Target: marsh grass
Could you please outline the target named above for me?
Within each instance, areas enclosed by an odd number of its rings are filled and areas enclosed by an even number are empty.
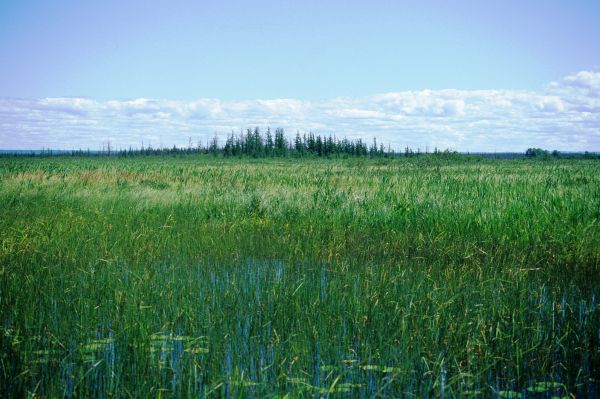
[[[600,316],[597,296],[600,271],[600,163],[583,160],[514,161],[461,159],[242,160],[192,156],[180,158],[94,158],[0,159],[0,388],[4,397],[112,397],[304,397],[557,397],[598,395]]]

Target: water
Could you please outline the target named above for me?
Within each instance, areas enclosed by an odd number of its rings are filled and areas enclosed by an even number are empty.
[[[534,398],[564,396],[574,388],[567,386],[569,376],[562,372],[540,375],[535,367],[523,366],[525,384],[517,384],[514,369],[500,362],[490,370],[465,369],[463,374],[442,354],[448,351],[443,345],[440,330],[431,332],[431,342],[424,338],[430,331],[415,328],[405,341],[396,342],[387,338],[397,335],[399,323],[394,318],[406,317],[407,322],[416,323],[422,316],[427,324],[436,299],[429,287],[421,297],[402,294],[411,287],[405,278],[382,288],[372,286],[378,277],[346,271],[340,273],[328,264],[291,264],[276,260],[247,259],[237,264],[187,265],[169,261],[155,266],[156,273],[144,276],[144,269],[133,272],[121,265],[98,273],[113,273],[117,281],[112,289],[122,292],[125,299],[113,299],[114,293],[105,300],[111,308],[102,318],[82,320],[80,314],[66,313],[59,297],[52,298],[48,303],[53,332],[47,329],[36,335],[19,330],[11,320],[3,320],[4,362],[20,362],[20,373],[27,369],[26,391],[44,396],[89,397],[110,397],[125,392],[135,392],[143,396],[182,397],[213,395],[225,397],[263,397],[277,391],[299,396],[369,397],[378,395],[394,397],[409,391],[420,397],[487,396]],[[586,323],[596,312],[594,294],[588,300],[566,290],[553,293],[543,288],[533,299],[539,308],[529,315],[547,321],[552,312],[557,332],[575,328],[573,323]],[[591,353],[581,366],[584,373],[590,373],[590,363],[597,354]],[[597,385],[588,384],[578,395],[597,393]],[[503,336],[490,333],[487,351]],[[97,320],[99,328],[86,331],[77,329]],[[568,364],[567,354],[556,358],[556,362]],[[389,305],[404,300],[401,307]],[[82,298],[90,294],[81,291]],[[72,328],[70,335],[65,326]]]

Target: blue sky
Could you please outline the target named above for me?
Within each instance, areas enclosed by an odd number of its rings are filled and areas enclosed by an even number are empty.
[[[600,63],[600,1],[369,1],[304,1],[300,2],[258,1],[27,1],[3,0],[0,9],[0,148],[20,148],[96,146],[105,139],[124,146],[137,145],[145,138],[166,145],[188,143],[188,136],[200,140],[249,126],[281,126],[292,132],[308,130],[369,139],[373,136],[397,146],[438,146],[462,150],[519,150],[531,145],[569,150],[600,150],[600,89],[598,82]]]

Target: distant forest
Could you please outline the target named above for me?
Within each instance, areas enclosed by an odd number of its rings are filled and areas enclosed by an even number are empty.
[[[93,156],[98,155],[128,157],[126,156],[156,155],[212,154],[216,156],[233,157],[286,157],[290,156],[301,157],[334,157],[338,156],[373,157],[385,157],[402,155],[409,156],[415,156],[422,153],[421,149],[414,150],[406,147],[404,151],[399,153],[381,143],[378,144],[375,137],[371,143],[367,143],[360,139],[352,140],[347,138],[339,139],[332,135],[326,136],[310,133],[301,134],[297,133],[293,140],[286,137],[282,128],[277,128],[273,132],[270,128],[263,132],[257,127],[253,129],[247,129],[238,134],[231,132],[223,144],[216,135],[205,144],[200,142],[194,145],[190,137],[188,146],[156,147],[142,145],[140,148],[117,149],[112,146],[110,142],[103,143],[101,150],[73,150],[69,151],[45,149],[33,152],[21,151],[12,153],[12,155],[32,155],[45,156],[56,155]],[[434,147],[433,153],[458,154],[447,150],[443,152]]]
[[[390,147],[386,148],[374,139],[372,143],[368,144],[359,139],[355,140],[344,139],[340,140],[333,136],[323,136],[310,133],[301,135],[298,132],[293,140],[287,139],[282,128],[276,128],[273,133],[270,128],[263,132],[257,127],[253,129],[247,129],[239,134],[232,133],[228,135],[224,143],[220,142],[217,135],[204,145],[200,143],[193,147],[191,141],[187,147],[156,148],[148,147],[137,149],[131,149],[118,151],[119,155],[150,155],[200,153],[218,155],[229,157],[241,156],[256,157],[315,156],[324,157],[340,155],[355,156],[387,156],[395,153]],[[405,149],[412,154],[412,150]],[[105,148],[105,152],[111,150]]]
[[[466,154],[448,150],[440,150],[435,147],[431,151],[427,146],[424,150],[405,147],[403,151],[397,151],[379,142],[375,138],[369,144],[361,139],[352,140],[345,138],[339,139],[332,135],[323,136],[309,132],[301,135],[298,131],[293,139],[286,138],[283,128],[276,128],[273,133],[270,128],[263,132],[257,127],[236,134],[232,132],[223,143],[215,136],[204,144],[199,141],[195,146],[190,138],[187,146],[155,147],[143,145],[139,148],[114,148],[109,141],[102,144],[102,150],[60,150],[46,149],[31,151],[0,151],[0,156],[115,156],[119,157],[199,154],[209,154],[226,157],[325,157],[411,157],[430,154],[448,157],[471,155],[499,158],[579,158],[600,159],[600,153],[578,152],[561,153],[555,150],[551,152],[540,148],[529,148],[523,153],[510,152],[490,153],[478,152]]]

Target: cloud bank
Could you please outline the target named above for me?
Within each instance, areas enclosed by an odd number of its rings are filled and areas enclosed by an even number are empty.
[[[230,132],[249,127],[283,127],[290,138],[298,131],[370,140],[374,137],[395,149],[435,147],[463,151],[524,151],[527,147],[580,151],[600,151],[600,72],[582,71],[552,83],[539,92],[512,90],[427,90],[386,93],[354,98],[341,97],[320,101],[306,101],[294,99],[227,101],[208,99],[185,101],[144,99],[98,101],[90,98],[0,99],[0,149],[39,149],[43,147],[58,149],[97,149],[109,141],[113,148],[138,147],[142,145],[163,146],[187,146],[190,140],[205,143],[216,134],[223,140]]]

